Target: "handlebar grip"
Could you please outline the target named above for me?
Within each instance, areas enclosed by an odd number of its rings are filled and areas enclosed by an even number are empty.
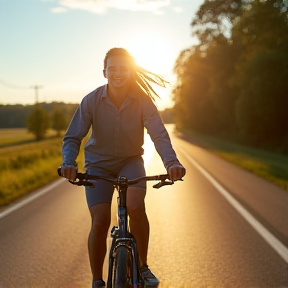
[[[76,176],[76,178],[81,179],[81,180],[86,178],[86,173],[82,173],[78,172]],[[63,177],[61,173],[61,167],[62,166],[58,167],[57,172],[60,177]]]
[[[78,172],[77,174],[76,181],[68,180],[68,182],[74,185],[81,186],[82,186],[93,187],[91,188],[95,187],[93,183],[86,181],[86,173],[80,173]],[[58,167],[57,172],[60,177],[63,177],[61,173],[61,167],[62,166]]]

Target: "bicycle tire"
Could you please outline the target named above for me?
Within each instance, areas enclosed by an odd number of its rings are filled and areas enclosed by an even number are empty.
[[[129,264],[131,259],[130,254],[128,250],[125,246],[121,246],[117,248],[115,257],[114,262],[114,267],[113,271],[114,277],[112,284],[113,282],[113,288],[126,288],[131,287],[130,284],[131,277],[130,276],[130,264]]]

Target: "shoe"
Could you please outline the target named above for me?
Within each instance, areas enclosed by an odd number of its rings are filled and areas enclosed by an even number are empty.
[[[102,280],[96,280],[92,281],[92,288],[105,288],[105,282]]]
[[[145,265],[140,268],[141,276],[144,286],[145,287],[156,287],[158,286],[160,282],[150,270],[147,265]]]

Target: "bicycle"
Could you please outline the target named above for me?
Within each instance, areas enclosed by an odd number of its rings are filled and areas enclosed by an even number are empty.
[[[94,180],[101,179],[112,183],[118,192],[118,213],[117,211],[118,225],[112,228],[110,234],[112,238],[112,242],[109,254],[108,263],[108,271],[107,288],[137,288],[144,287],[141,278],[141,274],[139,264],[139,258],[136,245],[136,242],[132,234],[130,233],[127,220],[128,218],[126,203],[126,198],[128,186],[135,184],[141,181],[160,181],[152,187],[158,189],[166,185],[170,185],[174,184],[174,181],[170,180],[168,174],[150,176],[146,176],[130,180],[123,176],[113,179],[85,173],[78,173],[75,181],[68,180],[72,185],[94,187],[94,184],[87,180]],[[58,173],[61,177],[61,168],[58,168]]]

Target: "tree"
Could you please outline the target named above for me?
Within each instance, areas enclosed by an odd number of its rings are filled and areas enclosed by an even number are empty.
[[[209,67],[205,58],[201,56],[201,51],[197,49],[188,53],[186,52],[182,54],[183,59],[178,59],[178,64],[181,63],[181,65],[175,66],[174,70],[178,77],[178,85],[174,92],[175,107],[174,110],[175,118],[177,127],[183,129],[191,129],[201,132],[199,131],[211,132],[214,128],[213,123],[215,123],[214,117],[215,113],[213,105],[210,105],[207,95],[209,86],[208,83],[209,78],[207,76]]]
[[[206,49],[221,35],[225,36],[227,42],[229,40],[230,30],[234,23],[241,15],[244,7],[249,4],[249,1],[239,0],[222,0],[218,1],[212,0],[206,0],[200,7],[196,14],[194,19],[191,24],[192,30],[192,34],[196,36],[200,43],[199,45],[202,51]]]
[[[174,70],[177,76],[177,88],[173,90],[175,105],[174,110],[176,126],[182,129],[189,129],[224,137],[259,147],[259,143],[264,148],[276,148],[287,147],[287,138],[288,74],[288,1],[279,0],[206,0],[201,6],[192,23],[192,32],[199,38],[199,44],[181,52],[175,64]]]
[[[32,132],[35,136],[37,141],[44,139],[45,135],[47,131],[50,126],[50,121],[48,113],[40,106],[38,104],[28,117],[27,124],[28,131]]]
[[[235,131],[235,119],[234,106],[237,96],[235,89],[231,86],[230,79],[234,72],[235,67],[234,63],[238,56],[239,50],[236,43],[231,42],[229,38],[231,31],[232,24],[235,20],[242,12],[242,0],[224,0],[222,1],[204,1],[191,24],[193,34],[199,38],[199,44],[192,49],[182,51],[176,62],[174,70],[177,75],[179,84],[177,89],[174,90],[175,104],[176,125],[196,130],[200,132],[217,134],[221,133],[228,134]]]
[[[0,128],[25,128],[26,126],[27,118],[28,116],[31,112],[33,110],[31,104],[30,106],[26,106],[18,104],[14,105],[0,105]]]
[[[247,143],[258,146],[260,145],[265,146],[274,145],[281,146],[287,144],[287,127],[288,85],[287,81],[288,77],[288,71],[287,67],[288,59],[288,33],[287,12],[282,12],[275,3],[277,2],[270,0],[264,1],[255,1],[251,4],[250,9],[245,12],[238,23],[233,27],[233,37],[241,39],[242,53],[238,60],[236,73],[233,77],[233,83],[238,90],[240,96],[235,107],[240,135]]]
[[[61,113],[59,109],[57,108],[55,108],[52,115],[52,128],[57,131],[57,136],[60,137],[61,131],[66,129],[67,127],[67,123],[66,118],[63,112]]]

